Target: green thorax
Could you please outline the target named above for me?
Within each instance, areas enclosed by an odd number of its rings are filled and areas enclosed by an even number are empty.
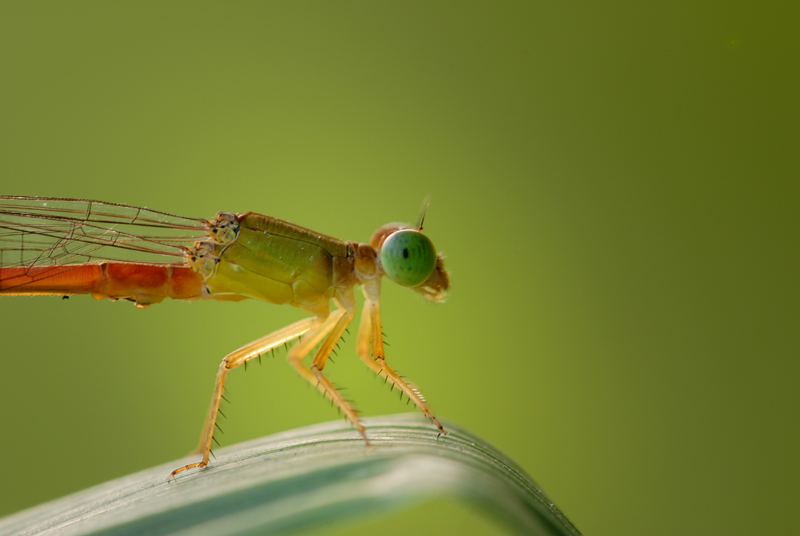
[[[336,286],[349,276],[343,267],[350,266],[348,243],[275,218],[253,213],[238,216],[238,231],[235,240],[223,248],[213,274],[206,280],[210,293],[232,293],[280,304],[290,304],[306,309],[312,309],[331,298]]]

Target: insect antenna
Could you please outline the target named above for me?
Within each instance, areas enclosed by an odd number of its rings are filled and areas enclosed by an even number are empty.
[[[424,220],[428,207],[430,203],[430,196],[426,196],[423,203],[421,210],[416,223],[414,227],[422,233]]]

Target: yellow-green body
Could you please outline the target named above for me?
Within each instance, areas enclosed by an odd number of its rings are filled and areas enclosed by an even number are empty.
[[[351,247],[345,242],[275,218],[254,213],[250,213],[240,217],[237,237],[233,242],[222,247],[215,269],[205,280],[210,295],[229,294],[258,299],[277,304],[290,304],[315,314],[322,314],[329,309],[329,302],[338,286],[348,283],[353,273]]]
[[[192,248],[186,250],[187,264],[204,279],[204,297],[219,300],[259,299],[277,304],[289,304],[303,309],[315,315],[278,330],[231,353],[223,359],[218,374],[211,406],[199,447],[204,459],[173,470],[170,478],[187,469],[205,466],[208,462],[219,406],[222,400],[226,375],[232,369],[290,340],[300,339],[288,352],[287,359],[301,375],[335,403],[366,441],[366,433],[356,411],[323,374],[324,364],[355,315],[354,285],[362,285],[365,297],[364,312],[356,340],[357,354],[373,371],[389,380],[416,404],[443,434],[445,430],[430,411],[420,393],[385,362],[379,307],[380,280],[385,273],[381,265],[380,246],[389,236],[406,228],[400,224],[388,224],[374,233],[370,243],[345,242],[275,218],[254,213],[241,214],[219,213],[206,226],[210,240],[196,242]],[[450,283],[441,258],[433,252],[426,280],[413,288],[428,299],[440,300],[446,293]],[[413,263],[418,260],[418,243],[404,240],[388,258],[395,264],[398,257]],[[320,343],[310,367],[303,364],[302,359]],[[414,274],[416,270],[399,268],[396,272]],[[339,307],[331,313],[331,299]],[[421,225],[415,232],[421,235]]]
[[[377,229],[368,243],[342,241],[279,219],[255,213],[240,214],[220,212],[211,221],[186,218],[139,207],[79,199],[12,196],[0,196],[0,294],[90,294],[97,298],[128,299],[145,308],[166,298],[238,301],[250,298],[302,308],[313,316],[285,326],[228,354],[221,362],[199,448],[203,460],[179,467],[171,473],[170,478],[185,470],[208,464],[227,372],[291,341],[297,341],[287,352],[287,359],[297,372],[339,408],[366,441],[367,435],[357,412],[323,373],[326,361],[355,316],[356,301],[353,287],[361,285],[364,295],[364,310],[356,338],[356,353],[369,368],[402,391],[444,433],[419,391],[386,363],[381,327],[379,297],[383,276],[433,301],[441,301],[450,288],[442,254],[437,254],[430,239],[422,235],[423,210],[415,227],[393,222]],[[116,257],[124,252],[156,257],[157,261],[143,262]],[[316,348],[312,362],[307,366],[302,360]],[[19,261],[7,260],[18,255]]]

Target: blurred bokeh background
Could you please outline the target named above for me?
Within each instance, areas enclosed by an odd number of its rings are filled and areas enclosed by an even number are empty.
[[[591,5],[531,2],[362,2],[0,3],[0,182],[2,193],[91,198],[133,204],[190,216],[209,217],[220,210],[271,214],[343,239],[365,241],[384,222],[414,220],[424,195],[433,198],[425,226],[452,271],[452,294],[444,305],[426,304],[412,293],[385,283],[382,309],[390,362],[421,387],[438,415],[468,427],[515,458],[585,535],[792,534],[798,525],[800,296],[798,243],[800,194],[800,2],[673,2],[662,5],[615,1]],[[261,303],[165,303],[141,311],[128,302],[43,298],[0,298],[2,385],[0,393],[0,516],[184,455],[196,445],[219,361],[226,352],[303,316],[300,311]],[[231,374],[226,444],[338,417],[316,396],[281,358]],[[459,504],[442,500],[338,530],[342,532],[500,534],[500,528]],[[329,372],[368,416],[409,410],[357,360],[350,340]]]

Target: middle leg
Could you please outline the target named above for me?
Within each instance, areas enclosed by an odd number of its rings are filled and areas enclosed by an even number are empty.
[[[347,291],[338,292],[334,299],[340,308],[333,312],[320,327],[307,333],[290,351],[287,357],[289,361],[302,376],[332,401],[355,427],[363,438],[367,440],[365,430],[359,419],[358,413],[327,378],[323,375],[323,369],[328,358],[354,316],[355,302],[352,289]],[[325,338],[315,356],[310,367],[303,365],[302,360],[316,344]]]

